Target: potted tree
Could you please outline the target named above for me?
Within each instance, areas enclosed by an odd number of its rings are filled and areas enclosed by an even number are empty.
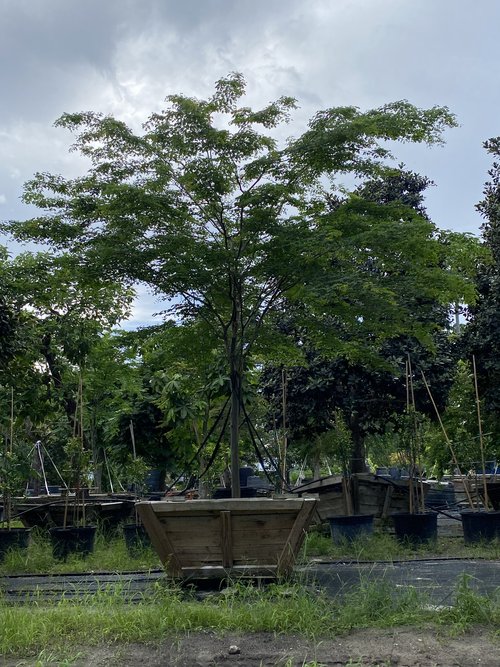
[[[475,400],[477,415],[478,438],[474,441],[479,443],[479,451],[481,475],[479,480],[476,475],[477,502],[475,507],[471,505],[470,509],[462,510],[461,517],[465,543],[476,543],[484,540],[491,541],[500,536],[500,511],[492,510],[487,486],[485,454],[485,437],[483,433],[480,402],[477,379],[476,363],[474,355],[472,361]],[[477,448],[475,459],[477,460]],[[482,496],[482,502],[478,499]]]
[[[167,108],[151,115],[140,135],[135,135],[123,122],[91,113],[65,114],[57,123],[76,133],[75,146],[91,161],[88,174],[75,180],[54,178],[42,172],[26,187],[26,200],[35,201],[55,224],[25,224],[24,233],[51,240],[52,246],[72,253],[93,278],[109,269],[127,284],[140,280],[166,301],[179,322],[198,326],[199,337],[210,349],[222,352],[229,383],[229,431],[232,507],[256,508],[256,498],[242,504],[239,474],[243,397],[248,365],[263,354],[281,358],[285,341],[275,322],[286,301],[300,300],[319,322],[327,311],[335,330],[356,329],[363,312],[363,340],[370,329],[373,293],[381,293],[381,271],[366,271],[365,249],[378,237],[372,231],[380,216],[361,215],[357,196],[349,199],[332,227],[337,197],[336,189],[325,192],[325,176],[333,182],[347,172],[368,178],[393,162],[384,144],[387,139],[437,142],[444,127],[456,124],[447,109],[420,110],[405,103],[391,104],[363,113],[351,107],[324,110],[315,115],[304,134],[279,146],[275,136],[297,104],[287,95],[256,111],[244,106],[245,80],[235,72],[217,82],[213,95],[203,101],[182,95],[169,95]],[[411,248],[412,275],[417,289],[424,293],[438,266],[428,261],[437,243],[433,227],[404,221],[413,234],[400,234],[401,218],[399,211],[390,222],[402,244],[393,255],[401,258]],[[214,509],[219,506],[224,563],[231,562],[232,524],[222,501],[212,500]],[[149,514],[152,541],[168,559],[171,539],[160,540],[163,529]],[[303,499],[278,500],[296,511],[304,526],[307,518]],[[302,532],[296,525],[283,549],[289,555],[299,545]],[[399,282],[391,280],[382,288],[392,295],[383,300],[399,303]],[[385,264],[387,231],[373,252]],[[380,335],[381,320],[392,322],[389,316],[373,319],[375,336]],[[359,261],[345,261],[355,247],[359,249]],[[163,518],[172,508],[161,503],[156,507]],[[360,305],[366,297],[370,307],[360,312]],[[339,280],[347,293],[338,298]],[[10,227],[20,234],[24,226],[18,223]],[[291,356],[296,354],[295,345],[286,345]],[[281,559],[280,571],[291,558]],[[146,515],[155,508],[144,504]],[[393,326],[403,319],[399,311]],[[339,343],[329,340],[330,350]],[[265,503],[271,516],[271,500]]]
[[[66,459],[65,471],[66,477],[70,482],[70,487],[75,489],[72,497],[66,490],[63,525],[50,528],[50,534],[54,557],[60,560],[66,560],[69,554],[75,553],[86,556],[93,552],[96,529],[95,525],[87,525],[86,508],[86,501],[87,489],[84,483],[88,478],[90,468],[91,456],[90,452],[84,449],[82,438],[74,436],[68,440],[64,448]]]
[[[17,443],[16,447],[12,447],[12,429],[11,438],[4,437],[4,445],[0,450],[0,488],[3,499],[3,514],[0,523],[0,561],[10,548],[27,548],[30,540],[30,529],[12,526],[13,513],[12,508],[12,497],[21,494],[32,471],[29,461],[29,451],[26,443]]]
[[[356,499],[357,485],[353,481],[350,466],[352,447],[352,439],[351,434],[340,410],[336,410],[334,414],[333,427],[331,431],[327,432],[332,442],[332,449],[342,468],[342,492],[345,511],[343,515],[327,516],[333,541],[338,544],[345,540],[352,541],[362,536],[372,534],[374,514],[364,514],[355,512],[357,505]]]
[[[136,502],[143,496],[146,488],[146,483],[150,470],[148,465],[142,457],[129,455],[125,464],[122,469],[127,488],[133,492]],[[134,523],[123,524],[123,532],[128,553],[132,556],[136,556],[140,552],[143,547],[150,545],[150,539],[141,521],[136,506],[134,509]]]
[[[425,490],[422,475],[421,457],[422,453],[422,442],[425,423],[425,417],[417,411],[415,403],[412,367],[409,357],[406,363],[406,376],[407,398],[406,411],[399,419],[399,423],[403,455],[406,459],[409,471],[408,482],[408,512],[400,512],[392,515],[396,535],[398,539],[416,545],[437,540],[437,514],[432,511],[426,511],[425,502]]]

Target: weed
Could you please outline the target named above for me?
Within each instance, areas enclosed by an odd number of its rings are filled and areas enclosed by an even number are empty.
[[[448,630],[455,634],[462,634],[475,624],[497,627],[500,623],[500,587],[495,593],[488,595],[480,595],[472,586],[472,578],[468,575],[464,573],[459,579],[457,583],[455,604],[443,611],[439,618],[440,622],[446,626]]]

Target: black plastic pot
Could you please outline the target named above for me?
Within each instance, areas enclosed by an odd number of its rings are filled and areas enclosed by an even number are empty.
[[[400,541],[409,542],[416,545],[437,540],[437,513],[431,512],[424,513],[397,513],[392,515],[396,536]]]
[[[349,516],[343,515],[328,517],[332,539],[335,544],[339,545],[346,541],[351,542],[361,537],[372,534],[373,530],[373,515],[353,515]]]
[[[31,529],[23,528],[12,528],[10,529],[4,528],[0,530],[0,561],[4,558],[8,551],[12,549],[27,549],[30,543]]]
[[[70,554],[77,554],[85,557],[92,553],[94,549],[94,543],[96,530],[96,526],[77,527],[71,526],[66,528],[58,527],[54,527],[49,530],[54,558],[65,561]]]
[[[145,547],[151,546],[151,542],[148,534],[144,526],[133,524],[125,524],[123,527],[123,531],[127,550],[130,556],[134,557],[140,554]]]
[[[500,511],[475,511],[471,509],[460,512],[465,544],[472,544],[484,541],[493,541],[496,537],[500,537]]]

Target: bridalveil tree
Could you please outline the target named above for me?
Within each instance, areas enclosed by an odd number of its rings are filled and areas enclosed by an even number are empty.
[[[138,134],[117,119],[92,112],[65,114],[55,124],[76,134],[74,146],[90,163],[86,174],[72,179],[41,172],[25,185],[24,201],[43,209],[37,218],[7,226],[17,238],[46,242],[59,251],[70,251],[86,271],[130,283],[141,281],[166,303],[166,312],[182,322],[203,321],[207,332],[224,350],[231,390],[231,459],[233,496],[239,497],[239,434],[245,369],[253,355],[284,348],[285,340],[273,326],[276,313],[286,300],[300,300],[308,317],[324,325],[327,312],[331,326],[318,332],[318,338],[329,339],[328,347],[334,350],[335,331],[349,329],[375,341],[397,330],[411,328],[411,321],[401,316],[402,294],[409,285],[432,298],[450,277],[441,267],[441,258],[432,224],[415,214],[412,227],[395,217],[386,220],[356,196],[331,215],[338,179],[349,173],[361,180],[383,174],[392,165],[389,141],[440,143],[443,130],[456,124],[453,116],[443,106],[421,111],[404,100],[364,112],[352,106],[326,109],[315,114],[302,136],[279,143],[277,130],[295,107],[295,99],[285,96],[257,111],[240,104],[246,90],[242,75],[234,73],[216,83],[214,94],[207,101],[171,94],[165,110],[151,115]],[[377,256],[378,270],[364,270]]]

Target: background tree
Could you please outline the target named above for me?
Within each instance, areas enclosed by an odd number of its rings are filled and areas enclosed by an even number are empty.
[[[288,430],[290,443],[316,440],[321,433],[329,430],[334,410],[341,410],[352,434],[351,472],[364,472],[366,456],[365,443],[367,436],[383,432],[389,420],[406,409],[406,363],[409,354],[416,373],[414,379],[415,398],[418,409],[431,417],[435,415],[420,374],[423,370],[433,388],[434,397],[440,409],[444,408],[448,391],[453,379],[458,353],[456,342],[450,335],[450,274],[463,274],[465,280],[456,282],[457,294],[470,301],[474,298],[473,283],[465,267],[477,253],[474,243],[467,235],[439,232],[427,216],[424,204],[424,191],[431,184],[428,179],[400,167],[368,180],[355,191],[355,216],[343,213],[343,208],[353,206],[352,198],[331,200],[334,224],[340,215],[339,227],[357,222],[357,228],[341,235],[347,246],[340,272],[345,280],[353,279],[365,296],[357,297],[363,305],[354,326],[341,328],[344,338],[338,346],[336,359],[329,359],[322,350],[322,342],[309,335],[308,326],[294,310],[289,311],[284,327],[305,349],[305,364],[288,370]],[[263,377],[264,393],[272,407],[272,421],[281,423],[281,369],[268,368]],[[370,313],[372,326],[364,331],[364,313]],[[426,259],[431,258],[430,272],[421,271]],[[383,336],[377,336],[373,324],[378,319]],[[434,290],[422,286],[422,279],[432,281]],[[392,329],[383,328],[384,321],[391,323]],[[467,257],[467,262],[462,262],[461,250]],[[328,327],[328,317],[324,317],[324,327]],[[396,279],[401,291],[392,284]],[[347,266],[352,259],[355,268]],[[362,302],[367,294],[369,303]]]
[[[82,274],[76,261],[66,255],[55,256],[45,253],[25,253],[2,263],[1,278],[4,288],[3,294],[16,321],[15,349],[3,371],[0,383],[0,394],[10,399],[11,387],[14,391],[16,417],[23,423],[23,436],[32,443],[40,439],[54,457],[62,459],[65,444],[75,431],[76,399],[80,379],[90,352],[99,342],[102,335],[126,315],[131,296],[130,290],[104,280],[98,281]],[[85,431],[86,446],[93,450],[96,443],[90,420]]]
[[[25,222],[7,226],[18,238],[45,241],[58,249],[71,250],[88,272],[129,282],[139,280],[150,286],[182,321],[202,320],[224,352],[231,389],[231,462],[233,495],[239,496],[239,427],[244,370],[253,353],[270,353],[270,343],[279,341],[278,332],[266,336],[266,322],[273,326],[273,315],[285,296],[289,298],[308,297],[308,312],[335,312],[328,335],[332,350],[339,331],[351,327],[367,339],[370,326],[375,340],[385,336],[389,327],[407,327],[393,296],[406,288],[401,260],[391,250],[388,233],[401,239],[409,233],[395,218],[379,220],[383,231],[367,224],[366,206],[354,198],[334,216],[328,201],[332,189],[324,184],[349,172],[361,178],[383,173],[391,161],[387,141],[440,142],[443,130],[456,122],[446,108],[419,110],[404,100],[362,113],[355,106],[326,109],[312,118],[307,132],[279,147],[272,133],[296,105],[293,99],[285,96],[260,111],[237,105],[246,91],[242,75],[234,74],[217,82],[214,95],[205,101],[178,95],[169,96],[167,109],[149,117],[142,134],[135,134],[121,121],[94,113],[64,114],[56,124],[77,133],[74,148],[91,162],[86,175],[75,179],[41,173],[25,186],[24,200],[45,210],[45,214]],[[444,278],[436,266],[435,248],[429,237],[423,254],[406,255],[403,268],[413,276],[420,275],[421,290],[427,291]],[[378,253],[388,265],[384,277],[375,271],[343,275],[343,269],[370,262],[373,245],[383,245]],[[385,300],[393,321],[380,319],[376,305]],[[350,237],[351,243],[337,244],[340,235]]]
[[[465,330],[464,354],[469,361],[474,353],[476,360],[480,396],[484,399],[484,408],[485,430],[493,433],[494,441],[498,442],[500,434],[500,421],[498,417],[500,410],[500,164],[497,160],[500,156],[500,136],[484,142],[484,147],[494,158],[492,167],[488,173],[490,177],[484,188],[484,199],[476,206],[485,219],[482,228],[482,236],[486,247],[490,253],[490,258],[482,261],[477,270],[477,283],[478,299],[475,305],[468,310],[469,321]],[[499,456],[498,446],[495,454]]]

